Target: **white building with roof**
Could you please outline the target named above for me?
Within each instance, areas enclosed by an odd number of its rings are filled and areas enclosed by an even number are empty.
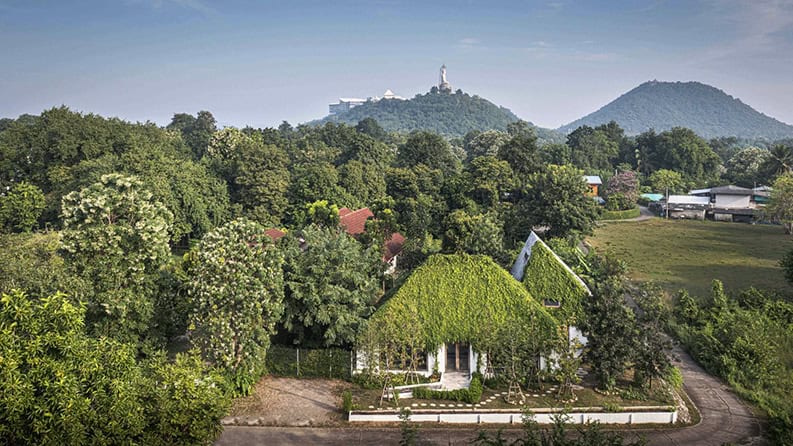
[[[396,95],[392,90],[388,89],[384,92],[382,97],[369,97],[365,99],[359,98],[339,98],[339,102],[334,104],[329,104],[329,114],[333,115],[346,112],[356,107],[364,104],[368,102],[376,102],[382,99],[397,100],[403,100],[406,98]]]

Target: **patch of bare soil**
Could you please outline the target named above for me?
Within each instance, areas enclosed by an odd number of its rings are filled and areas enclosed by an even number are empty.
[[[261,379],[256,385],[253,393],[249,396],[235,400],[230,412],[230,418],[237,418],[237,424],[249,424],[277,426],[311,426],[336,424],[344,418],[341,409],[341,393],[351,384],[340,380],[318,379],[299,379],[267,376]]]

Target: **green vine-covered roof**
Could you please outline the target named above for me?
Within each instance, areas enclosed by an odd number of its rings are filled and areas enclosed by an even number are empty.
[[[448,342],[469,342],[474,345],[485,340],[497,328],[507,323],[516,322],[540,336],[553,336],[557,327],[556,322],[519,282],[487,256],[462,254],[446,255],[437,254],[430,257],[421,267],[417,268],[393,296],[376,311],[369,323],[369,329],[386,333],[395,342],[406,341],[398,338],[417,338],[424,347],[431,349]]]
[[[538,239],[531,247],[531,254],[523,276],[523,283],[531,295],[540,301],[551,301],[559,303],[559,307],[551,312],[561,323],[572,323],[582,316],[582,310],[583,299],[590,295],[590,291],[582,281],[542,240]]]

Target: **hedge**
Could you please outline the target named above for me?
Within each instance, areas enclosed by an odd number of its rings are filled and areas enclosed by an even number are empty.
[[[619,220],[635,218],[640,216],[641,214],[639,207],[635,207],[631,209],[619,211],[608,211],[604,210],[600,216],[600,220]]]
[[[312,349],[296,348],[278,345],[272,345],[267,353],[265,363],[269,373],[279,376],[290,376],[312,378],[328,378],[349,380],[351,376],[351,370],[352,352],[341,349]]]
[[[413,397],[416,399],[433,399],[465,402],[471,404],[475,404],[479,402],[481,398],[483,390],[482,380],[479,374],[474,374],[468,388],[449,390],[433,390],[425,387],[421,387],[413,389]]]

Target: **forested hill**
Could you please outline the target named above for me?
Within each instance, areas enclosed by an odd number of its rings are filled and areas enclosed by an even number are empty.
[[[416,95],[413,99],[406,100],[384,99],[379,101],[366,103],[347,112],[328,116],[320,120],[314,121],[308,124],[323,124],[327,122],[338,122],[353,125],[368,117],[375,119],[385,130],[407,133],[416,130],[428,130],[449,137],[461,137],[473,130],[485,131],[490,130],[506,131],[508,124],[520,119],[508,109],[498,106],[487,100],[476,95],[470,95],[459,90],[455,93],[439,93],[434,89],[429,93]],[[546,140],[558,139],[552,130],[535,128],[539,138]]]
[[[697,82],[665,82],[651,81],[642,84],[593,113],[560,128],[560,132],[569,133],[582,125],[597,126],[614,120],[630,135],[638,134],[652,128],[659,132],[675,127],[686,127],[692,129],[699,135],[706,138],[733,136],[750,139],[761,138],[775,140],[793,136],[793,127],[761,113],[737,99],[714,87]]]

